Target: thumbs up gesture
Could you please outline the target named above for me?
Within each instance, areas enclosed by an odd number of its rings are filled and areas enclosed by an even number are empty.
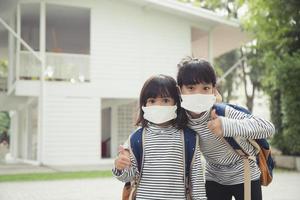
[[[130,154],[129,150],[125,149],[121,144],[119,147],[119,152],[118,156],[115,160],[115,168],[119,170],[122,170],[126,168],[129,168],[131,164],[130,158]]]
[[[221,120],[220,119],[216,113],[215,109],[214,108],[211,112],[211,119],[208,123],[208,129],[217,136],[222,137],[223,137],[223,133]]]

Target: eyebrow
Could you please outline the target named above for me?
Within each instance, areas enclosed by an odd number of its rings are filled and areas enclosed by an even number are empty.
[[[197,83],[193,84],[186,84],[186,86],[197,85],[208,86],[212,86],[212,84],[200,83]]]

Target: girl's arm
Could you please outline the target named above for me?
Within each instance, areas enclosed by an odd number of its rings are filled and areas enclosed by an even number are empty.
[[[132,155],[130,155],[131,165],[129,168],[126,168],[122,170],[118,170],[115,166],[112,170],[113,175],[119,180],[123,182],[129,182],[133,180],[138,172],[136,162]]]
[[[194,157],[195,155],[194,163],[192,163],[191,172],[190,179],[191,177],[191,188],[190,189],[192,193],[192,199],[195,200],[204,200],[208,199],[206,197],[205,183],[203,173],[203,169],[201,159],[201,154],[200,149],[198,144],[197,146],[197,150],[196,148]]]
[[[227,117],[220,117],[222,126],[223,134],[224,137],[231,137],[240,136],[240,137],[256,139],[263,138],[267,138],[271,136],[275,133],[275,129],[273,124],[270,122],[261,118],[241,112],[234,109],[228,106],[227,105],[225,112],[225,116]]]

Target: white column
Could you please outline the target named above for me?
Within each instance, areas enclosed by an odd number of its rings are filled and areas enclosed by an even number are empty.
[[[98,139],[99,149],[98,153],[99,152],[98,158],[101,159],[102,157],[102,133],[103,135],[102,130],[102,116],[103,118],[102,113],[102,100],[101,97],[99,101],[100,105],[99,108],[100,108],[98,112],[99,112],[99,118],[98,122],[99,124],[98,129],[98,133],[100,133]]]
[[[10,114],[11,121],[10,124],[11,129],[10,130],[10,153],[14,160],[15,159],[17,158],[18,150],[18,112],[16,111],[11,111]]]
[[[16,80],[19,80],[20,76],[20,54],[21,44],[20,40],[16,40],[17,45],[16,46],[16,66],[15,70],[16,69],[15,73],[16,77]],[[21,37],[21,7],[20,2],[17,6],[17,22],[16,26],[17,35],[18,35],[20,39]]]
[[[111,108],[111,157],[113,158],[117,155],[118,151],[118,107],[117,105],[113,105]]]
[[[39,113],[38,114],[38,150],[37,161],[41,164],[42,164],[44,159],[43,155],[44,151],[43,147],[44,145],[44,107],[44,98],[45,94],[44,85],[44,81],[45,61],[45,52],[46,50],[45,43],[46,19],[46,12],[45,1],[41,1],[40,6],[40,54],[41,62],[40,83],[40,93],[38,105],[38,109]]]
[[[24,114],[24,130],[22,132],[24,136],[24,138],[22,142],[24,145],[24,155],[23,159],[28,160],[28,147],[29,139],[28,141],[29,131],[29,118],[28,105],[26,104],[22,111]]]
[[[12,33],[8,31],[9,35],[8,33],[8,91],[12,90],[13,85],[15,80],[14,79],[15,73],[13,69],[15,68],[15,54],[14,49],[15,43],[15,39]],[[12,15],[12,17],[10,23],[13,24],[16,16]],[[15,24],[14,26],[11,26],[14,28]]]

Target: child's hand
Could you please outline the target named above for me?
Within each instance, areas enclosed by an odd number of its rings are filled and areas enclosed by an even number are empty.
[[[119,170],[122,170],[126,168],[129,168],[131,164],[130,158],[130,154],[129,150],[125,149],[124,148],[124,147],[120,145],[119,148],[119,154],[115,161],[115,168]]]
[[[208,127],[211,132],[220,137],[223,137],[222,124],[220,119],[216,113],[215,109],[214,108],[211,112],[211,119],[208,123]]]

